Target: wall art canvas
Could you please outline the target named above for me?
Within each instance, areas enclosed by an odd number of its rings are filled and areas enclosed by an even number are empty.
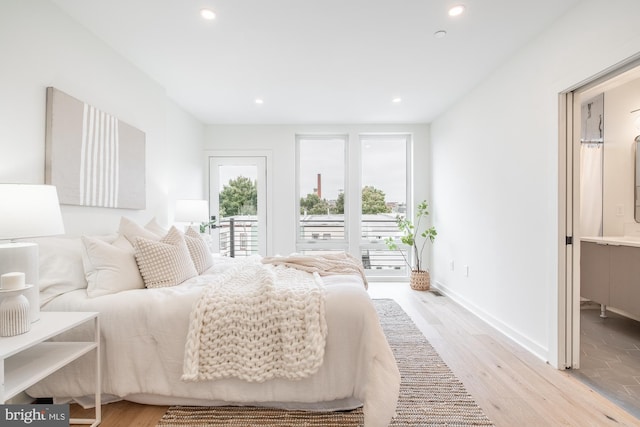
[[[57,187],[60,204],[114,208],[145,209],[146,204],[145,185],[145,133],[94,107],[50,86],[47,91],[46,126],[46,151],[45,174],[46,183]]]

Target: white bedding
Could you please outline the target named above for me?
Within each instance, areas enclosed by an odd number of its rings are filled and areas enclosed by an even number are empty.
[[[359,276],[324,276],[326,317],[328,333],[324,361],[318,372],[310,377],[295,381],[275,379],[260,383],[251,383],[236,379],[226,379],[194,383],[182,381],[184,351],[191,307],[207,282],[207,275],[222,272],[237,261],[218,259],[215,265],[203,275],[192,278],[180,285],[166,288],[130,290],[89,299],[86,289],[75,290],[56,297],[41,309],[52,311],[99,311],[102,336],[102,392],[139,403],[172,405],[177,404],[212,405],[231,404],[271,406],[315,410],[344,410],[363,405],[366,427],[387,426],[394,414],[399,391],[400,377],[394,358],[379,323],[377,314]],[[76,398],[93,394],[93,357],[85,357],[79,361],[53,374],[27,391],[33,397]],[[88,329],[75,334],[89,333]]]

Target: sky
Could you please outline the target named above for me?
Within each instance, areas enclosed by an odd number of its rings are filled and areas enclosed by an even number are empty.
[[[241,176],[255,180],[257,179],[257,170],[256,166],[246,165],[224,165],[219,168],[219,191],[222,191],[224,186],[229,184],[230,181],[237,178],[237,177]]]
[[[406,202],[406,162],[405,139],[376,137],[362,142],[362,186],[370,185],[385,192],[387,202]],[[301,164],[300,191],[301,195],[310,194],[317,186],[317,174],[322,173],[322,196],[328,200],[335,200],[341,190],[345,189],[344,176],[344,142],[338,139],[327,141],[310,141],[301,148]],[[359,168],[361,165],[350,163],[349,168]]]

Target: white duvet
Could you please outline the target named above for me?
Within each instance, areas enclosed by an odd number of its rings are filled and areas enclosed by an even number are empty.
[[[363,405],[366,427],[387,426],[394,414],[399,391],[400,377],[394,358],[379,323],[377,314],[359,276],[331,276],[323,278],[326,294],[325,308],[328,333],[323,364],[317,373],[307,378],[294,381],[275,379],[260,383],[251,383],[236,379],[195,382],[181,382],[185,346],[191,307],[207,283],[207,275],[218,273],[233,265],[233,259],[219,262],[205,274],[194,278],[178,286],[167,288],[131,290],[89,299],[85,289],[72,291],[57,297],[42,308],[49,311],[99,311],[102,337],[102,392],[139,403],[171,405],[175,404],[214,405],[231,404],[272,406],[293,409],[324,410],[339,410],[350,409]],[[77,398],[94,394],[93,357],[84,357],[27,390],[32,397]],[[88,329],[75,334],[90,333]]]

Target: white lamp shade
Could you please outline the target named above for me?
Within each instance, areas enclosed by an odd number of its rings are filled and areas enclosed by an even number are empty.
[[[209,211],[208,202],[205,200],[176,200],[175,222],[197,222],[199,223],[207,220]]]
[[[64,234],[64,227],[56,190],[55,186],[47,185],[13,184],[0,184],[0,240],[46,236]]]

